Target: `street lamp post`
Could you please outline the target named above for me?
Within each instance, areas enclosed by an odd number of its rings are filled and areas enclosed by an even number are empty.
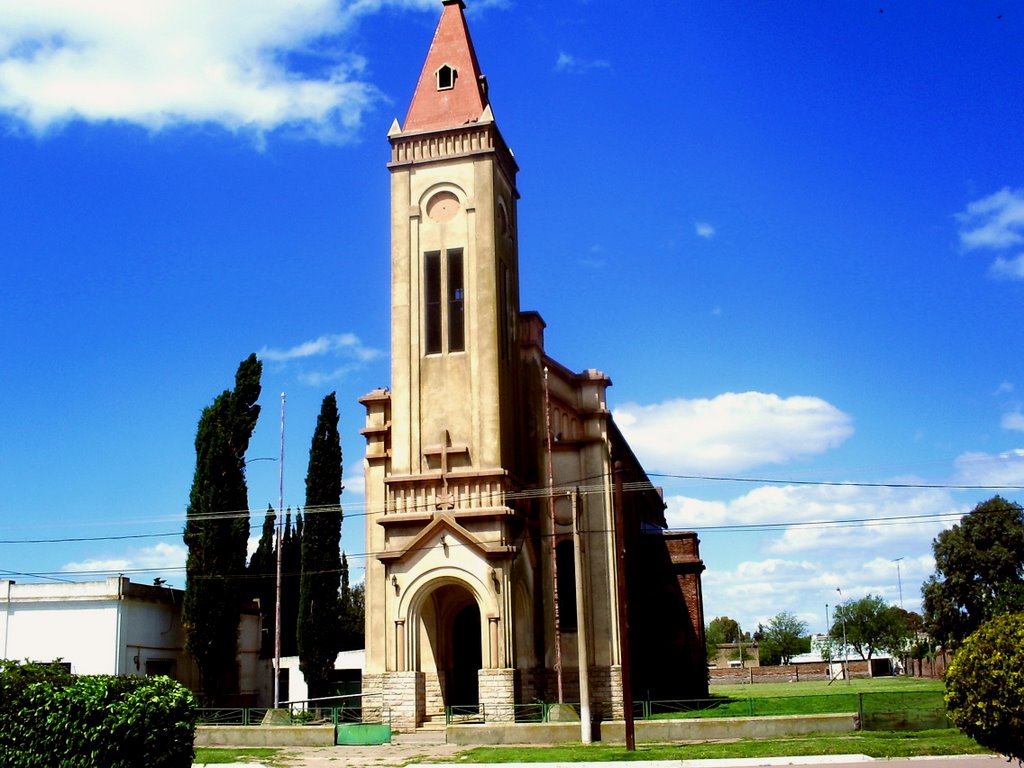
[[[900,608],[903,609],[902,581],[901,578],[901,568],[900,564],[904,557],[899,557],[894,560],[897,568],[898,586],[899,599],[900,603]]]
[[[846,626],[846,611],[844,610],[842,614],[842,618],[844,651],[844,676],[848,685],[850,684],[848,661],[848,650]],[[841,589],[837,587],[837,592],[839,593],[840,605],[841,607],[843,601],[843,597]]]

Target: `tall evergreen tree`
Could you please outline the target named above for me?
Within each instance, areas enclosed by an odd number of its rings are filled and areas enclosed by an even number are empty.
[[[237,367],[234,390],[225,390],[201,414],[195,439],[196,465],[186,516],[184,541],[188,548],[186,584],[182,618],[186,634],[186,647],[197,663],[204,700],[208,703],[220,702],[238,683],[235,679],[239,614],[238,577],[244,574],[249,530],[247,489],[245,477],[245,454],[260,411],[257,401],[261,390],[260,379],[262,366],[255,355],[251,355]]]
[[[300,666],[312,698],[329,695],[328,687],[329,675],[340,647],[339,604],[340,555],[342,472],[342,456],[338,426],[339,417],[335,392],[324,397],[312,439],[306,481],[305,522],[301,547],[301,586],[297,635]]]
[[[297,511],[294,524],[291,517],[291,508],[286,511],[285,523],[281,546],[282,550],[281,607],[281,656],[297,656],[297,626],[300,589],[301,547],[303,535],[303,517]]]
[[[259,602],[262,631],[260,653],[260,658],[271,658],[274,654],[276,614],[276,572],[277,558],[276,527],[277,515],[272,506],[268,505],[263,525],[261,537],[256,550],[251,557],[248,570],[249,578],[249,593]]]

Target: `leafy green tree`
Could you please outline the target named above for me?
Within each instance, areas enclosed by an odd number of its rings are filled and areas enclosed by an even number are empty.
[[[301,544],[301,580],[297,636],[300,664],[311,698],[329,695],[328,684],[341,641],[339,621],[339,591],[341,571],[340,546],[342,511],[340,504],[342,489],[342,454],[338,429],[339,417],[335,392],[324,397],[312,440],[306,482],[305,524]]]
[[[962,642],[947,670],[945,679],[947,708],[954,724],[981,745],[1017,761],[1024,761],[1024,613],[1003,614],[985,622]]]
[[[1020,505],[996,496],[979,504],[956,525],[940,533],[932,543],[937,572],[923,585],[925,629],[939,642],[955,646],[987,619],[1002,613],[1024,610],[1024,510]]]
[[[256,550],[251,557],[248,568],[250,592],[259,604],[262,632],[260,654],[261,658],[273,658],[275,647],[276,604],[276,571],[277,559],[276,526],[277,515],[272,506],[268,505],[260,539]]]
[[[234,390],[224,390],[201,414],[195,439],[196,465],[186,516],[184,541],[187,546],[186,585],[182,618],[186,636],[186,647],[197,663],[204,699],[208,703],[218,702],[238,684],[235,679],[239,609],[239,577],[244,574],[249,530],[247,489],[245,477],[245,454],[260,411],[257,401],[261,390],[260,379],[262,367],[255,355],[251,355],[237,367]]]
[[[781,612],[771,619],[766,628],[760,625],[754,637],[759,643],[759,655],[761,664],[768,666],[790,663],[792,657],[809,649],[809,638],[805,637],[808,625],[790,612]]]
[[[896,658],[906,651],[912,636],[900,608],[886,604],[882,598],[869,594],[860,600],[846,602],[836,607],[830,634],[833,639],[842,642],[845,623],[846,641],[862,659],[869,660],[878,652],[888,652]]]
[[[340,650],[353,650],[365,648],[364,589],[362,583],[350,588],[348,559],[343,552],[341,564],[341,587],[339,604],[341,641]]]
[[[737,621],[726,616],[712,618],[705,628],[705,639],[707,659],[712,660],[717,656],[718,646],[728,643],[737,642],[741,637],[739,625]]]

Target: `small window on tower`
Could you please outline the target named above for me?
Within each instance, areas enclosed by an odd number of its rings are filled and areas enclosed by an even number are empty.
[[[443,64],[436,72],[438,90],[446,90],[454,88],[457,75],[457,70],[447,64]]]
[[[452,352],[465,350],[464,316],[464,305],[465,301],[463,267],[463,253],[462,248],[447,250],[448,274],[448,292],[449,296],[448,313],[449,332],[448,343],[448,349]]]
[[[425,337],[424,346],[426,354],[436,354],[441,352],[442,331],[441,326],[442,319],[441,314],[441,251],[431,251],[424,254],[424,333]]]

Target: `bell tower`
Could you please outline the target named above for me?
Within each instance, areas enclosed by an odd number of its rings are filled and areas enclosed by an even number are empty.
[[[388,136],[391,144],[392,391],[392,471],[398,474],[416,474],[441,468],[438,451],[447,447],[452,468],[513,469],[514,442],[510,407],[518,302],[518,263],[516,235],[516,164],[494,121],[487,90],[466,25],[461,0],[447,0],[403,125],[393,124]]]
[[[522,486],[520,461],[523,451],[520,378],[516,164],[497,127],[460,0],[443,0],[443,10],[404,122],[395,120],[388,134],[391,150],[391,387],[361,398],[367,409],[366,436],[367,565],[366,578],[367,645],[364,690],[380,689],[398,722],[416,726],[443,711],[443,705],[510,704],[515,700],[516,668],[512,595],[516,556],[522,545],[523,516],[508,498]]]

